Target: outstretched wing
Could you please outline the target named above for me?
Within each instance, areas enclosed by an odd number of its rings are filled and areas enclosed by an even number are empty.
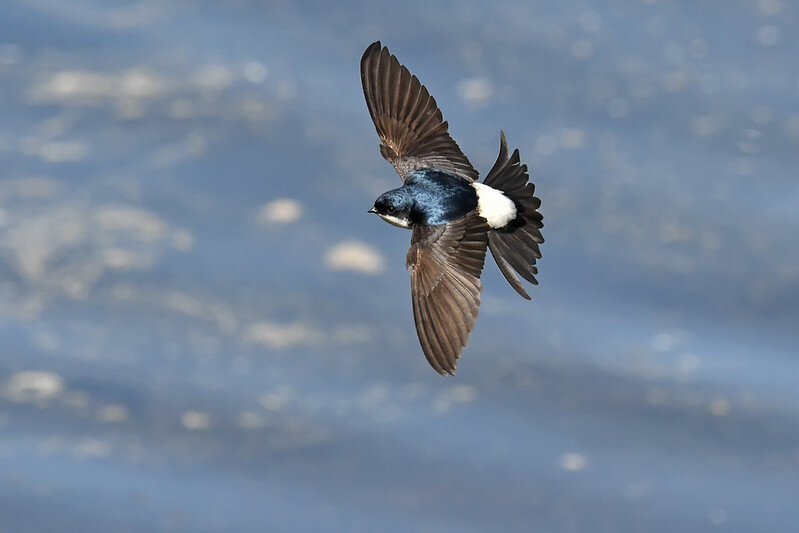
[[[378,134],[382,142],[380,149],[382,155],[393,165],[404,182],[414,170],[425,168],[437,169],[457,175],[469,181],[477,180],[478,174],[448,132],[448,126],[434,99],[423,85],[378,41],[369,46],[364,53],[360,65],[362,84],[367,105]]]
[[[406,264],[411,270],[411,284],[414,318],[420,343],[427,360],[436,371],[443,375],[447,373],[454,375],[457,361],[475,324],[480,303],[481,284],[480,277],[484,265],[489,225],[473,211],[462,218],[445,224],[425,227],[419,226],[414,229]]]

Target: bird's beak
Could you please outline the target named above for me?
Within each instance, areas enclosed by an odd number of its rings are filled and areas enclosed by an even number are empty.
[[[375,208],[373,207],[371,208],[366,212],[369,213],[374,213],[376,214],[377,212]]]

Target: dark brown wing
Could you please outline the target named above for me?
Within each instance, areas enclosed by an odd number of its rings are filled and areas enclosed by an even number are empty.
[[[481,284],[480,277],[484,265],[487,243],[488,224],[473,211],[461,219],[438,226],[416,227],[413,231],[410,249],[407,258],[407,265],[411,270],[411,283],[414,318],[420,343],[427,360],[436,371],[443,375],[447,373],[454,375],[457,361],[475,324],[480,303]]]
[[[404,182],[413,170],[424,168],[433,168],[452,173],[472,182],[479,175],[448,132],[448,124],[443,119],[434,99],[420,82],[378,41],[369,46],[362,57],[360,67],[363,89],[368,108],[382,143],[380,149],[382,155],[393,165]]]

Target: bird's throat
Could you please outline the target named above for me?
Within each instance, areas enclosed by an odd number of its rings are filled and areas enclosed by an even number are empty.
[[[405,228],[410,228],[411,224],[409,219],[403,217],[399,217],[387,214],[378,214],[381,218],[390,224],[398,227]]]

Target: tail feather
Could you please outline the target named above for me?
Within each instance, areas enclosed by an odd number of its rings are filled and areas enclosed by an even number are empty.
[[[505,228],[493,229],[488,232],[488,246],[497,265],[509,284],[524,298],[531,299],[516,274],[533,284],[538,284],[535,276],[538,272],[535,260],[542,258],[539,245],[545,241],[540,230],[543,226],[543,216],[537,210],[541,204],[540,199],[534,196],[535,188],[534,184],[528,182],[529,178],[526,165],[521,164],[518,149],[509,156],[504,132],[500,132],[500,150],[497,160],[484,180],[485,184],[501,191],[514,202],[517,210],[516,219],[510,222]]]
[[[497,265],[504,276],[511,286],[523,297],[528,300],[532,299],[525,290],[522,284],[514,273],[512,268],[502,254],[497,249],[497,240],[490,237],[491,232],[489,232],[488,246]]]
[[[525,199],[519,200],[516,202],[523,207],[525,211],[531,212],[531,216],[534,214],[539,215],[540,219],[540,213],[534,213],[540,207],[541,203],[540,198],[534,197]],[[531,195],[533,192],[531,190]]]
[[[538,242],[533,234],[527,232],[526,228],[522,227],[510,235],[514,236],[521,242],[524,247],[525,252],[527,252],[532,255],[533,260],[542,258]]]
[[[533,277],[537,272],[535,264],[536,258],[536,254],[533,250],[526,248],[524,243],[515,234],[507,235],[506,242],[510,247],[511,252],[509,258],[514,269],[524,278],[531,283],[537,284],[537,280]]]

